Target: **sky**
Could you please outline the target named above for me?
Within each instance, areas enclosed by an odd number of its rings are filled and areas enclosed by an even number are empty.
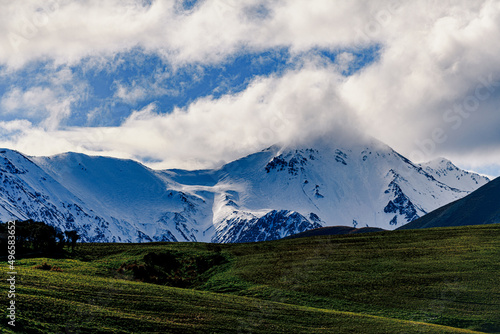
[[[497,177],[500,173],[500,1],[434,0],[421,1],[291,0],[26,0],[20,1],[0,0],[0,147],[15,149],[29,155],[52,155],[69,151],[134,159],[154,168],[213,168],[278,143],[300,142],[305,144],[313,138],[338,133],[370,135],[384,142],[417,163],[445,156],[460,167]]]

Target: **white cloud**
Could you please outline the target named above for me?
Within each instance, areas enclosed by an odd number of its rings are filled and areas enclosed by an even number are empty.
[[[49,88],[35,87],[24,92],[17,88],[10,91],[2,100],[0,104],[3,110],[9,113],[15,113],[19,116],[21,115],[28,118],[42,118],[41,124],[43,128],[52,130],[57,128],[62,121],[70,115],[71,111],[71,104],[76,100],[72,97],[60,98]]]
[[[42,108],[45,104],[54,99],[54,95],[51,89],[39,87],[35,87],[25,92],[18,88],[14,88],[7,94],[3,98],[1,102],[3,109],[8,112],[12,112],[18,109],[26,110],[31,113],[35,113],[38,108]]]
[[[373,134],[407,154],[417,151],[415,156],[429,158],[437,154],[450,154],[449,149],[453,144],[452,138],[458,136],[467,137],[477,143],[478,130],[492,121],[500,126],[500,117],[476,117],[466,118],[461,116],[463,121],[457,129],[450,128],[456,123],[445,120],[459,115],[455,113],[446,115],[448,109],[453,109],[455,104],[461,105],[469,103],[475,99],[476,88],[480,87],[480,92],[485,93],[482,82],[491,79],[495,81],[500,80],[500,59],[494,55],[500,51],[500,45],[494,42],[500,35],[499,25],[500,9],[498,2],[487,1],[479,8],[458,8],[453,6],[432,11],[420,2],[400,9],[402,15],[393,17],[390,27],[385,33],[387,38],[381,58],[379,62],[350,78],[344,87],[344,96],[351,106],[363,116]],[[432,138],[432,132],[437,129],[442,129],[449,141],[442,143],[435,142],[436,149],[421,149],[419,144]],[[485,115],[493,110],[487,107],[489,101],[481,100],[477,109],[481,109]],[[489,96],[486,100],[498,100],[493,91],[488,91]],[[420,24],[413,26],[407,22],[410,17]],[[496,91],[500,87],[490,86]]]
[[[309,1],[213,0],[201,1],[192,11],[184,12],[174,0],[156,1],[144,7],[140,0],[80,1],[54,0],[44,11],[37,10],[45,1],[2,2],[0,10],[0,63],[14,70],[35,59],[53,59],[56,64],[77,64],[85,58],[84,66],[115,66],[107,61],[118,53],[135,48],[160,55],[173,66],[217,63],[237,53],[289,46],[293,55],[305,57],[304,66],[280,77],[256,78],[243,93],[218,99],[206,98],[197,101],[187,108],[168,115],[157,114],[149,109],[135,113],[119,128],[57,130],[57,126],[70,112],[72,100],[64,100],[50,89],[35,87],[27,91],[12,89],[2,100],[3,113],[18,110],[33,112],[42,104],[54,107],[45,109],[50,137],[31,127],[24,138],[19,137],[9,143],[29,150],[28,143],[53,137],[59,148],[68,147],[88,152],[93,150],[131,157],[151,157],[164,161],[165,166],[208,166],[223,160],[228,160],[275,141],[305,138],[313,133],[333,131],[342,125],[361,128],[406,154],[425,159],[440,155],[456,158],[466,156],[477,163],[500,164],[493,155],[484,154],[485,148],[500,144],[500,138],[495,134],[500,124],[498,109],[500,89],[495,83],[500,80],[500,3],[494,0],[474,1],[345,1],[313,0]],[[132,104],[155,95],[168,94],[161,79],[126,84],[118,81],[114,97]],[[347,79],[338,75],[352,60],[350,52],[375,43],[380,46],[380,59]],[[307,52],[318,48],[344,52],[338,58],[338,64],[325,66]],[[61,72],[55,80],[65,80],[67,73]],[[37,140],[27,141],[29,136],[36,136]],[[484,81],[493,82],[485,88]]]
[[[123,101],[130,104],[135,104],[137,101],[145,99],[149,95],[147,91],[144,87],[136,86],[134,81],[131,87],[127,87],[119,83],[117,85],[116,91],[114,97]]]
[[[137,103],[145,100],[167,95],[172,96],[178,96],[180,87],[177,88],[168,82],[170,74],[167,71],[156,69],[151,76],[139,77],[133,80],[129,84],[118,81],[114,81],[115,91],[113,97],[116,100],[124,102],[131,105],[135,105]]]
[[[14,86],[0,99],[0,110],[5,114],[14,115],[18,118],[24,118],[36,121],[44,128],[54,130],[59,127],[62,122],[71,115],[72,109],[72,104],[86,98],[87,90],[86,84],[75,79],[71,70],[65,67],[46,73],[40,74],[34,74],[30,82],[32,86],[25,89]]]
[[[371,14],[376,8],[374,4],[358,1],[335,2],[327,0],[285,2],[250,0],[243,1],[225,0],[206,0],[189,13],[179,12],[174,0],[156,0],[149,6],[143,6],[143,1],[123,0],[96,1],[31,0],[21,2],[2,2],[0,14],[0,30],[4,32],[0,38],[1,53],[0,61],[14,67],[21,66],[27,61],[48,57],[63,62],[74,63],[90,55],[113,54],[139,45],[149,51],[161,54],[174,63],[182,64],[194,62],[214,63],[243,48],[258,49],[280,46],[291,46],[293,50],[301,52],[315,46],[327,46],[333,48],[352,45],[353,40],[366,29],[365,24],[372,19]],[[390,8],[388,0],[381,8]],[[257,14],[263,11],[268,12],[264,16]]]
[[[182,167],[189,168],[213,166],[217,163],[237,158],[278,142],[286,142],[311,139],[311,135],[320,136],[334,129],[338,132],[342,132],[345,125],[354,128],[357,123],[355,115],[339,100],[337,91],[339,83],[344,80],[332,67],[327,71],[323,66],[308,64],[301,68],[288,72],[282,77],[257,78],[244,92],[231,96],[225,96],[219,99],[208,98],[200,99],[185,109],[176,109],[172,114],[157,114],[155,105],[151,105],[141,110],[133,112],[120,127],[75,129],[52,131],[49,136],[42,136],[40,130],[28,129],[20,142],[15,145],[29,154],[55,154],[54,146],[41,144],[44,141],[58,142],[58,148],[72,146],[71,150],[77,150],[87,152],[104,152],[121,157],[133,157],[139,159],[152,158],[163,162],[155,167]],[[34,141],[40,143],[35,147],[36,153],[28,146]],[[37,140],[26,140],[31,136],[36,136]]]

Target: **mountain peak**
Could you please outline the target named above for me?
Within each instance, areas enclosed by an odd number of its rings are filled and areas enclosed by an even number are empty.
[[[4,148],[0,148],[0,155],[7,157],[20,156],[27,158],[26,157],[26,156],[20,152],[16,150]]]
[[[464,171],[443,159],[418,166],[375,138],[363,137],[338,140],[333,136],[300,144],[276,145],[233,161],[217,169],[192,171],[174,170],[154,171],[135,161],[70,153],[46,157],[27,158],[10,150],[0,154],[0,175],[3,187],[0,192],[0,220],[15,218],[41,220],[65,230],[74,229],[79,231],[84,241],[140,242],[145,240],[168,241],[235,242],[269,240],[323,226],[375,227],[393,230],[445,204],[462,197],[489,181],[479,175]]]
[[[443,157],[439,157],[428,162],[420,164],[420,167],[437,180],[454,188],[463,189],[471,193],[474,190],[490,181],[490,179],[484,176],[461,169],[455,165],[449,160]]]
[[[420,164],[423,167],[421,168],[430,167],[434,169],[458,169],[449,159],[442,157],[438,157],[436,158],[431,160],[427,162]]]

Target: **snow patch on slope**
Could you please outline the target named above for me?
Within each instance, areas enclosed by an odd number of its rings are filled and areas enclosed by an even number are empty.
[[[47,157],[27,157],[15,151],[0,150],[0,220],[31,218],[47,222],[64,230],[77,229],[85,241],[116,241],[123,242],[174,241],[239,242],[273,240],[321,226],[339,226],[397,228],[439,207],[464,196],[487,182],[487,178],[459,169],[450,162],[442,159],[419,165],[413,163],[379,141],[372,139],[343,145],[327,140],[320,140],[308,146],[273,146],[225,165],[218,169],[193,171],[175,170],[155,171],[133,161],[71,153]]]

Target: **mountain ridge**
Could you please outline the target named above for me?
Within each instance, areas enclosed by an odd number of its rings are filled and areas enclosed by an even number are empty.
[[[69,152],[49,157],[28,157],[14,150],[0,149],[0,220],[27,219],[41,220],[65,230],[76,229],[81,233],[84,241],[136,242],[151,241],[245,242],[277,239],[315,228],[337,225],[394,229],[418,218],[440,206],[463,197],[490,180],[479,175],[461,170],[449,162],[432,166],[415,164],[386,145],[374,139],[347,144],[324,140],[308,145],[281,146],[275,145],[231,162],[215,169],[189,171],[179,169],[153,170],[135,161]]]
[[[500,178],[496,178],[463,198],[459,199],[437,209],[420,218],[398,228],[399,229],[415,229],[437,227],[446,227],[470,225],[475,225],[500,223],[500,207],[497,202],[500,195]]]

